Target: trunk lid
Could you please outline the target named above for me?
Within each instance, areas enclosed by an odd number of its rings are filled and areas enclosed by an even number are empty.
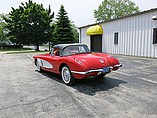
[[[87,53],[85,54],[78,54],[74,55],[74,58],[80,61],[85,64],[85,65],[89,67],[89,69],[97,69],[104,68],[110,66],[110,64],[108,60],[107,61],[108,54],[100,53]]]

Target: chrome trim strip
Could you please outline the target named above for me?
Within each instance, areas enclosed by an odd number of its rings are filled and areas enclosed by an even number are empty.
[[[74,71],[70,71],[75,74],[80,74],[84,75],[88,73],[89,72],[82,72]]]
[[[102,69],[98,69],[94,70],[90,70],[88,71],[89,73],[92,72],[99,72],[104,70]]]
[[[104,70],[102,69],[97,69],[95,70],[91,70],[84,72],[72,71],[71,72],[75,74],[87,74],[93,72],[102,72]]]
[[[116,64],[118,65],[114,65],[113,67],[122,67],[122,64]]]

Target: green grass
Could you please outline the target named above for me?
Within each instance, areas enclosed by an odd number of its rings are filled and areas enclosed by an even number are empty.
[[[38,53],[47,53],[50,51],[35,51],[30,48],[8,48],[6,49],[0,49],[0,52],[6,52],[6,54],[20,54],[33,53],[31,54]]]
[[[5,54],[25,54],[29,53],[29,54],[42,53],[48,53],[50,51],[14,51],[16,52],[12,51],[14,52],[8,52]]]
[[[20,51],[29,50],[33,50],[30,48],[9,48],[5,49],[0,49],[0,52],[7,51]]]

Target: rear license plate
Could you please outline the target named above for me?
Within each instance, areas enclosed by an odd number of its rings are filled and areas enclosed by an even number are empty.
[[[110,68],[108,67],[104,68],[103,69],[103,73],[107,73],[110,72]]]

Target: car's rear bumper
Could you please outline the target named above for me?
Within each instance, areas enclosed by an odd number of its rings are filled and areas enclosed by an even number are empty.
[[[122,65],[120,64],[116,64],[118,65],[115,65],[107,67],[105,68],[109,68],[109,71],[104,71],[104,67],[103,69],[99,69],[89,70],[84,72],[74,71],[70,71],[74,74],[86,75],[90,75],[90,73],[104,74],[106,74],[110,72],[112,70],[116,70],[120,67],[122,67]]]

